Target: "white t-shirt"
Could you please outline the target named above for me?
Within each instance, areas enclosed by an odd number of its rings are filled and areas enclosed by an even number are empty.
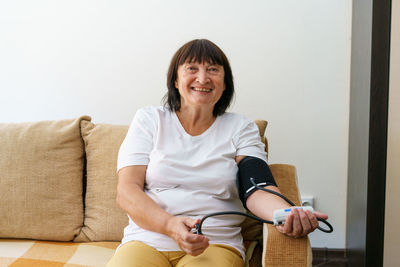
[[[209,213],[225,211],[245,211],[239,198],[236,183],[237,165],[235,161],[235,156],[241,155],[257,157],[266,161],[266,154],[259,136],[259,131],[255,123],[243,116],[232,113],[226,113],[217,117],[215,122],[205,132],[197,136],[191,136],[183,128],[176,114],[165,107],[148,107],[138,110],[119,151],[118,160],[118,170],[126,166],[139,165],[147,165],[146,178],[144,191],[150,197],[165,211],[176,216],[185,216],[193,218],[201,218]],[[240,225],[245,218],[234,214],[207,218],[202,225],[202,232],[210,239],[210,243],[228,245],[234,247],[245,257]],[[140,228],[129,217],[129,225],[125,228],[122,244],[135,240],[140,241],[160,251],[179,251],[180,249],[173,239],[165,235]]]

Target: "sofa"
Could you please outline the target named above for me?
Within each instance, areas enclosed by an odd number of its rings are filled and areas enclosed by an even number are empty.
[[[127,216],[116,204],[116,187],[117,183],[116,164],[118,150],[128,130],[128,126],[93,123],[89,116],[82,116],[76,119],[22,123],[0,123],[0,266],[105,266],[120,243],[124,228],[128,222]],[[247,218],[241,227],[246,249],[246,266],[293,266],[297,267],[311,266],[312,255],[309,241],[307,237],[295,239],[282,235],[271,225],[264,225]],[[286,164],[270,164],[271,170],[281,191],[290,199],[300,206],[295,166]],[[260,131],[260,137],[269,148],[265,137],[266,121],[256,121]]]

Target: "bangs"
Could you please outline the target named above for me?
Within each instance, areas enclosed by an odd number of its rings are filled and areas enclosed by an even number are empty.
[[[196,62],[201,64],[204,63],[208,63],[214,65],[224,65],[224,59],[223,61],[224,54],[216,45],[211,42],[207,40],[197,40],[191,43],[185,47],[184,47],[178,60],[178,65],[182,65],[187,62],[191,63]]]

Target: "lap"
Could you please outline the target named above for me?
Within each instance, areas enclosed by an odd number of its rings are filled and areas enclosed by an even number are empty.
[[[227,267],[243,267],[244,263],[242,258],[239,252],[235,249],[226,245],[212,244],[200,255],[195,257],[189,255],[185,255],[178,263],[175,267],[210,267],[214,266]]]
[[[202,254],[196,257],[188,255],[181,251],[159,251],[141,242],[136,241],[132,241],[121,246],[112,258],[107,265],[107,267],[165,267],[210,267],[214,266],[225,267],[243,267],[244,264],[239,252],[230,246],[214,244],[210,245]]]
[[[172,266],[167,257],[162,253],[158,251],[152,247],[145,244],[141,242],[135,241],[124,243],[121,247],[120,247],[108,263],[106,267],[170,267]],[[182,257],[185,255],[182,251]]]

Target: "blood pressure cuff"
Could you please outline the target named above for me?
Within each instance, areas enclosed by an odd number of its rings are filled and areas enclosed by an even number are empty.
[[[246,201],[249,196],[258,189],[256,188],[250,180],[250,178],[253,178],[255,183],[256,184],[263,187],[270,185],[277,186],[275,180],[267,163],[263,160],[255,157],[248,156],[241,160],[238,166],[237,181],[237,185],[240,199],[247,210]]]

